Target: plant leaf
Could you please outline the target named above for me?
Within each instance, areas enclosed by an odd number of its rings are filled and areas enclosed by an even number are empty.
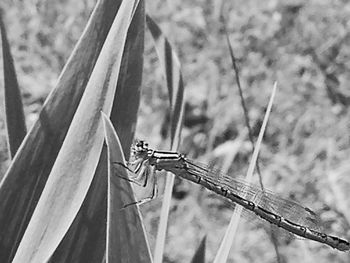
[[[81,206],[91,184],[101,153],[104,138],[100,110],[110,114],[112,108],[122,56],[128,30],[135,6],[135,1],[123,1],[107,37],[90,78],[85,91],[69,129],[51,173],[16,253],[13,262],[47,262],[61,241],[71,225]]]
[[[6,122],[8,137],[8,141],[10,152],[10,156],[13,158],[24,138],[27,132],[26,127],[24,114],[23,107],[20,90],[17,79],[13,58],[11,54],[9,43],[7,37],[6,31],[2,16],[3,16],[3,12],[0,8],[0,27],[2,42],[3,61],[4,71],[4,82],[5,100]]]
[[[103,258],[105,257],[106,243],[106,238],[107,204],[106,200],[107,192],[107,151],[104,145],[95,173],[93,180],[84,201],[82,206],[67,233],[55,251],[50,260],[50,262],[58,263],[63,262],[85,263],[86,262],[103,262]]]
[[[109,169],[108,176],[108,204],[107,235],[106,262],[152,262],[150,250],[147,241],[145,231],[139,209],[137,205],[131,205],[124,209],[122,209],[124,205],[134,203],[136,200],[129,181],[122,179],[119,177],[128,178],[128,174],[124,168],[116,169],[113,163],[125,163],[125,159],[119,139],[107,115],[103,114],[104,126],[105,134],[108,150]]]
[[[12,259],[37,203],[64,139],[72,119],[75,113],[92,71],[119,6],[118,2],[111,0],[104,0],[98,2],[92,14],[88,24],[60,76],[57,86],[49,95],[40,114],[39,119],[33,126],[25,138],[21,148],[17,153],[4,178],[0,184],[0,262],[8,262]]]
[[[153,20],[150,16],[147,15],[146,18],[147,25],[150,31],[155,42],[155,46],[162,68],[164,69],[165,77],[169,94],[170,104],[171,127],[170,129],[171,133],[170,137],[171,141],[171,150],[177,150],[180,139],[180,133],[182,122],[184,103],[183,97],[184,95],[184,85],[181,70],[181,66],[178,58],[171,45],[157,24]]]
[[[107,193],[107,148],[103,147],[102,153],[91,185],[82,207],[79,212],[72,225],[52,257],[51,261],[56,263],[63,262],[102,262],[106,252]],[[123,139],[122,143],[123,147],[129,151],[136,124],[137,110],[139,105],[140,89],[142,78],[143,52],[144,38],[144,1],[140,1],[129,28],[120,71],[119,73],[118,82],[112,113],[115,123],[120,126],[119,133]],[[122,224],[121,232],[129,227],[133,224],[129,219],[127,222]],[[111,235],[116,236],[121,236],[118,231],[111,231]],[[121,242],[120,246],[126,245],[128,242]],[[124,193],[127,188],[123,188]],[[135,232],[132,236],[136,236]],[[123,256],[119,259],[123,260]],[[140,252],[144,250],[139,249]]]
[[[131,24],[129,30],[126,45],[123,56],[123,61],[126,61],[122,65],[118,81],[118,84],[116,94],[117,100],[115,100],[110,118],[114,126],[122,144],[123,150],[126,156],[128,157],[130,153],[130,149],[134,136],[136,125],[137,114],[140,102],[140,93],[142,82],[143,60],[144,47],[145,13],[145,4],[143,0],[141,0],[135,13]]]
[[[236,206],[229,225],[215,258],[214,263],[219,263],[226,262],[237,230],[240,218],[241,213],[244,208],[240,206]],[[261,144],[266,128],[268,120],[272,107],[277,88],[277,84],[275,83],[273,88],[268,106],[265,115],[254,150],[247,172],[246,176],[245,181],[249,183],[251,182],[255,166],[257,161],[260,148]],[[244,198],[244,196],[241,197]]]
[[[191,263],[204,263],[205,261],[206,242],[206,236],[204,236],[198,248],[191,261]]]
[[[231,59],[232,66],[235,74],[235,79],[239,93],[240,98],[241,100],[241,104],[244,115],[245,123],[248,130],[249,139],[252,145],[252,152],[254,152],[254,142],[252,128],[251,130],[249,116],[242,90],[240,82],[239,71],[236,61],[236,59],[233,50],[228,32],[226,26],[226,22],[223,15],[222,17],[221,17],[221,18],[223,26],[224,26],[224,30]],[[270,230],[270,239],[274,246],[277,258],[278,263],[279,262],[280,254],[278,247],[278,244],[274,231]],[[257,159],[256,168],[258,175],[259,179],[259,183],[262,190],[264,190],[264,186],[262,176],[261,169],[260,171],[259,159]]]
[[[184,93],[184,87],[180,63],[176,54],[173,50],[169,42],[163,34],[157,24],[148,16],[146,16],[147,25],[155,42],[155,47],[162,66],[164,68],[165,76],[169,94],[170,104],[170,130],[171,132],[170,137],[171,145],[170,147],[172,151],[176,151],[178,147],[180,140],[181,131],[184,107],[184,101],[183,97]],[[169,213],[171,196],[174,182],[174,175],[168,172],[166,182],[161,213],[154,256],[154,262],[158,263],[162,262],[165,240],[168,217]]]

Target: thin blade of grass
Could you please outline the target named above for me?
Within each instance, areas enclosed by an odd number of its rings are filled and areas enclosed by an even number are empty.
[[[107,149],[104,145],[100,158],[92,183],[82,206],[72,225],[50,260],[55,263],[64,262],[101,262],[106,253],[107,191],[107,175],[108,171],[107,164]],[[130,145],[133,139],[136,123],[137,112],[139,104],[140,90],[142,79],[145,10],[144,1],[140,0],[131,24],[129,28],[118,79],[117,89],[111,115],[115,126],[119,132],[123,148],[129,154]],[[120,239],[119,246],[114,250],[132,251],[129,245],[130,237],[126,237],[125,231],[134,228],[133,221],[128,220],[130,213],[120,213],[118,219],[122,221],[117,232],[115,229],[109,231],[110,236]],[[141,232],[131,234],[138,242],[134,246],[139,245],[138,251],[142,252],[146,250],[141,248],[143,237]],[[121,255],[120,260],[128,261],[125,253]],[[122,187],[122,193],[127,193],[130,189]],[[118,203],[119,198],[118,195],[116,198]],[[139,262],[137,259],[132,262]]]
[[[346,202],[342,200],[347,200],[346,196],[346,192],[342,188],[343,183],[340,178],[346,178],[347,174],[348,174],[350,169],[350,165],[341,166],[334,170],[331,169],[331,162],[334,157],[334,146],[335,142],[328,138],[327,142],[327,146],[326,150],[327,154],[327,158],[325,166],[325,173],[329,187],[332,193],[334,199],[334,203],[338,205],[336,210],[335,207],[332,207],[332,210],[336,212],[340,217],[345,219],[344,220],[349,228],[350,224],[350,213]]]
[[[224,2],[225,3],[223,0],[214,0],[213,3],[214,7],[213,8],[213,19],[215,20],[219,20],[223,15]]]
[[[124,209],[122,209],[124,205],[136,202],[130,182],[119,177],[128,178],[127,170],[123,169],[116,170],[113,163],[125,163],[125,160],[120,141],[114,128],[107,115],[103,114],[105,135],[108,151],[109,168],[108,175],[108,198],[107,233],[106,262],[152,262],[151,255],[139,209],[137,205],[131,205]]]
[[[4,83],[6,122],[7,132],[7,136],[10,153],[11,158],[13,158],[24,138],[27,132],[20,89],[18,83],[14,63],[13,57],[12,57],[6,31],[5,25],[3,19],[3,12],[0,8],[0,30],[2,42],[3,63],[4,73]]]
[[[206,242],[206,235],[205,235],[202,240],[193,257],[191,261],[191,263],[204,263],[205,261]]]
[[[77,108],[110,27],[120,4],[112,0],[107,0],[98,2],[84,31],[74,50],[61,74],[57,85],[48,97],[40,114],[39,119],[28,133],[0,185],[0,248],[0,262],[8,262],[12,259],[44,187],[47,179]]]
[[[252,130],[250,124],[249,116],[244,97],[240,81],[239,72],[238,66],[237,65],[236,60],[231,43],[228,32],[226,26],[226,22],[223,15],[222,15],[221,19],[223,24],[227,42],[229,49],[232,65],[235,74],[235,78],[240,97],[246,126],[248,130],[249,138],[250,141],[252,145],[252,152],[254,152],[254,142]],[[278,246],[277,238],[273,230],[271,228],[268,234],[269,234],[271,241],[273,244],[275,249],[277,260],[277,262],[282,262],[281,257]],[[258,174],[259,182],[261,189],[264,190],[264,186],[262,176],[261,169],[260,171],[259,159],[257,159],[256,165],[256,169]]]
[[[243,94],[243,91],[241,86],[239,74],[239,70],[237,65],[236,60],[231,43],[226,27],[226,23],[223,16],[222,17],[224,28],[224,30],[230,55],[232,65],[235,75],[235,79],[239,93],[240,98],[244,116],[245,123],[248,130],[249,139],[252,145],[252,153],[254,150],[254,140],[252,130],[250,124],[249,116],[247,108]],[[258,174],[259,178],[259,182],[262,189],[264,189],[262,178],[259,165],[259,160],[257,159],[256,167]]]
[[[172,151],[177,151],[180,142],[184,105],[184,87],[180,63],[176,54],[173,50],[169,42],[162,32],[157,24],[153,21],[151,17],[146,16],[147,25],[155,42],[155,47],[162,67],[164,71],[169,94],[170,104],[170,147]],[[174,181],[174,175],[168,172],[166,182],[164,193],[157,236],[154,257],[154,263],[161,263],[163,257],[166,233],[168,219],[172,192]]]
[[[110,30],[97,61],[77,110],[45,187],[22,239],[15,256],[13,262],[47,262],[61,241],[71,225],[81,206],[91,184],[101,153],[104,137],[100,110],[110,114],[112,106],[127,33],[134,9],[135,1],[123,1]]]
[[[241,213],[243,209],[241,206],[237,206],[233,214],[229,225],[215,258],[214,263],[221,263],[226,262],[237,230],[240,218]],[[273,102],[276,93],[277,85],[275,82],[272,92],[268,106],[265,115],[262,126],[260,130],[259,134],[250,163],[248,168],[247,173],[245,180],[249,183],[251,182],[255,166],[258,156],[261,144],[267,124],[270,113],[272,108]]]

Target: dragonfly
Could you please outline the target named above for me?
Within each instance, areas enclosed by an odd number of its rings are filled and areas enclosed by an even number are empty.
[[[236,179],[222,173],[218,170],[212,169],[208,166],[195,162],[187,158],[181,153],[170,151],[160,151],[149,148],[146,142],[139,140],[133,144],[131,151],[131,158],[126,168],[130,171],[129,180],[145,187],[149,178],[155,175],[150,172],[150,168],[155,167],[154,171],[159,171],[164,170],[189,181],[198,184],[238,205],[242,206],[246,210],[252,212],[262,219],[295,235],[325,244],[335,249],[342,251],[346,251],[350,249],[349,242],[341,238],[320,232],[319,218],[312,210],[293,201],[282,198],[270,191],[261,189],[257,186],[253,186],[242,180]],[[154,198],[156,194],[156,180],[151,178],[153,183],[153,190],[149,200]]]

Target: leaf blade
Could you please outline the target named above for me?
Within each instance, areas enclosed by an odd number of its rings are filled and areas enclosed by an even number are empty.
[[[134,194],[129,181],[117,177],[129,178],[125,169],[121,169],[117,171],[112,167],[114,162],[125,163],[125,159],[118,136],[107,116],[103,113],[104,127],[106,140],[108,151],[109,168],[108,179],[108,203],[107,236],[106,262],[152,262],[151,255],[139,209],[137,205],[132,205],[122,209],[125,204],[130,204],[136,201]],[[115,176],[117,172],[119,175]]]
[[[104,0],[97,4],[86,27],[59,78],[58,84],[48,97],[40,114],[39,119],[34,125],[25,138],[21,150],[17,153],[4,178],[0,184],[0,225],[0,244],[2,248],[0,255],[0,262],[6,262],[12,259],[35,207],[46,181],[66,134],[71,121],[85,89],[86,84],[92,71],[103,44],[119,6],[112,0]]]
[[[193,257],[191,261],[191,263],[205,263],[205,259],[206,243],[206,235],[205,235],[202,240]]]
[[[169,96],[170,104],[170,147],[172,151],[176,151],[180,142],[182,123],[184,108],[184,86],[179,59],[159,27],[150,16],[146,16],[146,22],[154,40],[157,53],[162,66],[164,70]],[[171,173],[167,173],[167,175],[159,224],[154,255],[154,262],[158,263],[162,262],[168,218],[169,214],[171,197],[174,181],[174,175]]]
[[[97,166],[103,143],[102,121],[100,114],[101,109],[108,113],[111,112],[124,45],[134,6],[134,1],[123,1],[110,30],[78,108],[58,156],[31,220],[16,253],[13,262],[47,262],[68,230],[83,202],[93,178],[94,172]]]
[[[237,230],[241,214],[243,207],[241,206],[237,206],[234,211],[224,237],[221,243],[218,251],[214,259],[214,263],[226,262]],[[255,166],[257,161],[260,148],[261,144],[266,128],[269,117],[272,107],[277,88],[277,84],[275,83],[272,91],[268,105],[262,125],[259,134],[256,144],[247,172],[246,176],[245,181],[249,183],[251,182]]]
[[[107,149],[104,145],[100,159],[92,183],[82,206],[78,214],[69,230],[50,260],[55,263],[72,261],[77,262],[102,262],[105,257],[106,252],[107,192],[107,175],[108,171],[107,164]],[[123,138],[122,145],[125,151],[129,152],[130,146],[134,133],[139,102],[142,79],[143,52],[144,36],[144,20],[145,12],[144,1],[140,1],[128,31],[126,45],[124,50],[121,68],[119,74],[117,88],[111,116],[113,116],[114,125],[119,132],[120,138]],[[119,231],[112,231],[112,235],[119,236],[122,231],[130,227],[130,222],[124,219],[123,228]],[[140,239],[140,245],[145,242]],[[136,251],[146,251],[141,248]],[[127,188],[123,188],[124,193]],[[139,262],[139,260],[134,260],[134,262]],[[127,242],[122,242],[122,245]]]
[[[25,121],[24,113],[19,84],[18,84],[14,62],[11,52],[7,36],[5,25],[3,19],[3,12],[0,8],[0,30],[2,41],[3,64],[4,70],[4,80],[5,102],[6,122],[8,143],[9,147],[10,153],[11,158],[13,158],[24,138],[27,132]]]

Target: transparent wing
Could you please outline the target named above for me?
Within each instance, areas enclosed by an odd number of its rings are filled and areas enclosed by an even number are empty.
[[[216,184],[252,202],[261,207],[294,223],[320,232],[322,229],[321,221],[318,215],[310,209],[299,204],[293,201],[282,198],[279,196],[268,190],[263,190],[258,186],[249,184],[243,180],[234,178],[224,174],[217,169],[213,169],[208,166],[186,159],[189,165],[193,165],[199,176]]]

